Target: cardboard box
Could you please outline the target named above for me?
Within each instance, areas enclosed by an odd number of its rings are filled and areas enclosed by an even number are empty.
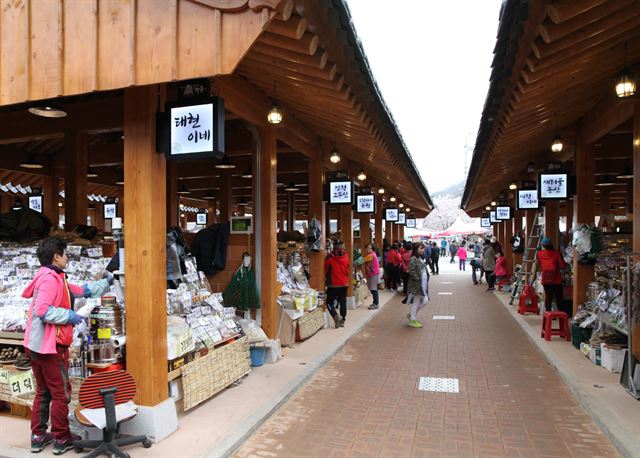
[[[610,372],[616,373],[620,373],[622,370],[624,362],[626,355],[626,349],[622,349],[612,348],[603,343],[601,346],[601,365]]]

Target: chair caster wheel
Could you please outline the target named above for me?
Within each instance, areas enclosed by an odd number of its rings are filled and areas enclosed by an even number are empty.
[[[82,453],[84,449],[81,447],[74,447],[74,451],[77,453]]]
[[[142,443],[143,447],[145,448],[149,448],[153,445],[152,444],[151,440],[147,439],[145,439]]]

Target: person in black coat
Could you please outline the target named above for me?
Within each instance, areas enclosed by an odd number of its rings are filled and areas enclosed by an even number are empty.
[[[439,264],[440,251],[437,246],[437,242],[432,242],[432,247],[430,256],[432,273],[436,275],[439,274]]]

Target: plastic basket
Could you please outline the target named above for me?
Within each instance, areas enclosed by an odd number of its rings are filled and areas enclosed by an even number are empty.
[[[589,327],[587,328],[581,328],[579,325],[572,322],[571,325],[571,332],[572,344],[576,349],[580,349],[580,343],[588,343],[592,333],[593,329]]]

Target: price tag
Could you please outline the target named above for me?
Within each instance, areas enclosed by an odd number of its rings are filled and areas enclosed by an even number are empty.
[[[93,248],[88,248],[87,251],[87,255],[91,258],[97,258],[102,257],[103,253],[102,247],[95,247]]]
[[[9,375],[8,371],[4,369],[0,369],[0,383],[8,383],[9,381]]]
[[[187,353],[195,349],[195,344],[191,332],[183,334],[178,342],[178,350],[180,355]]]
[[[12,396],[20,396],[29,394],[35,392],[35,382],[32,371],[30,370],[28,371],[10,375],[8,380],[10,387],[10,391]]]
[[[112,329],[110,328],[98,328],[97,333],[98,340],[99,339],[110,339],[112,334]]]

